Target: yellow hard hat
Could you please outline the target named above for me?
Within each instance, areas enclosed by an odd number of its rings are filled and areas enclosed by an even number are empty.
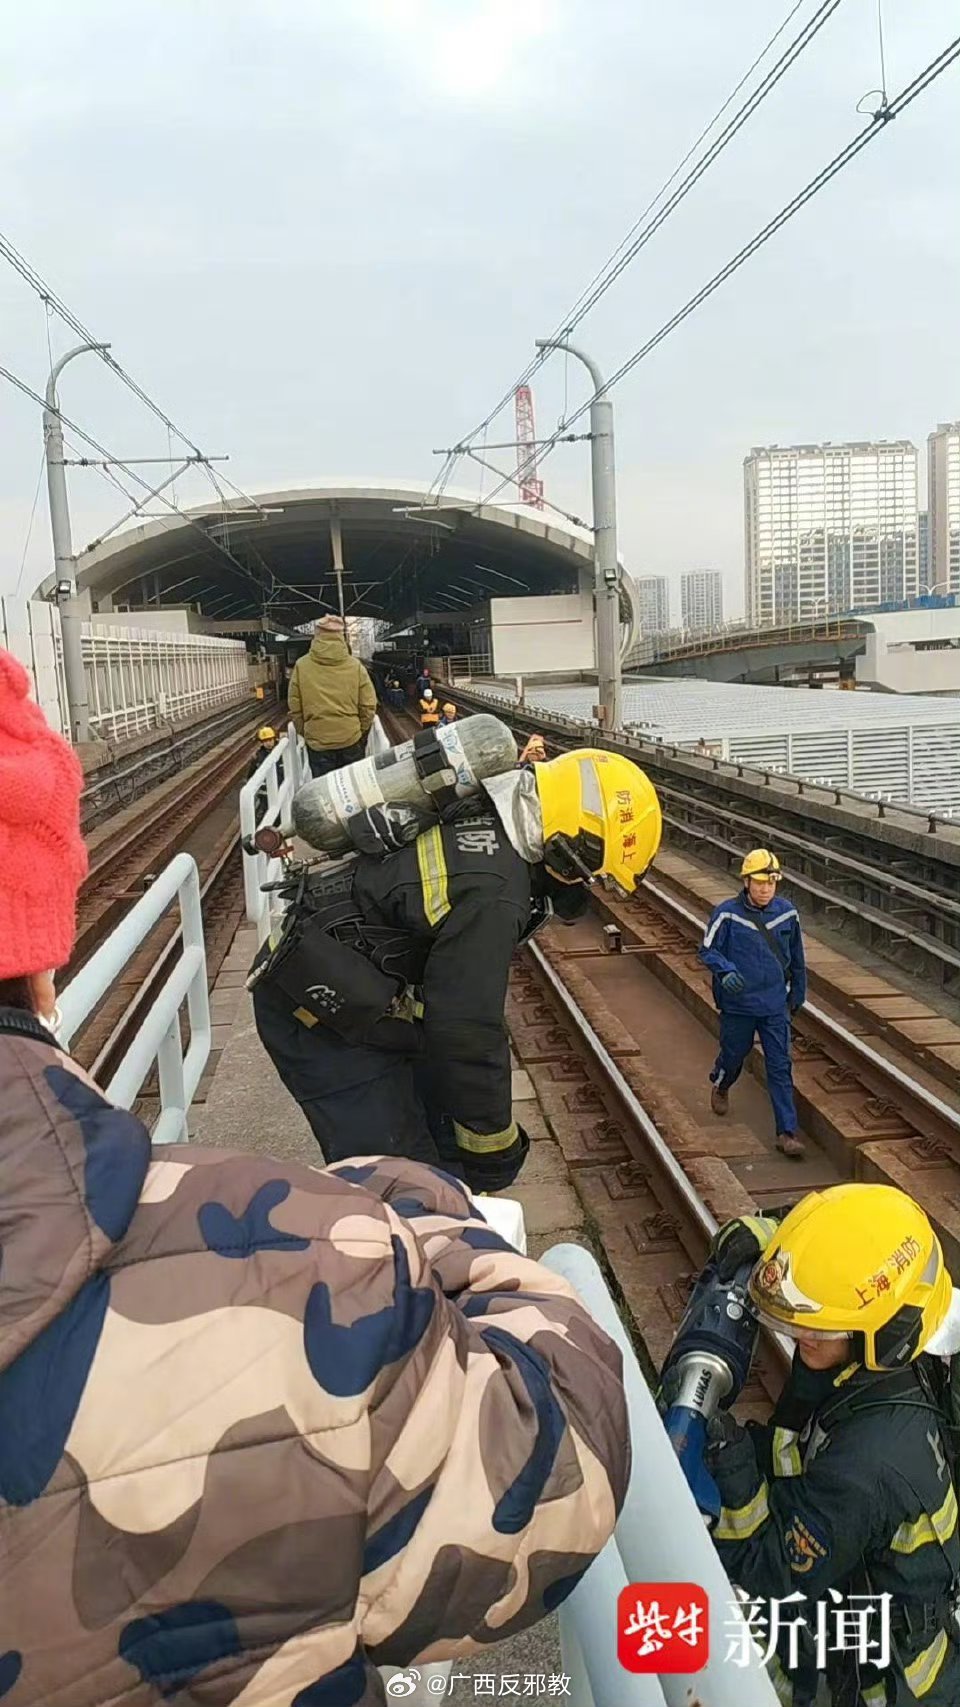
[[[746,879],[752,876],[771,876],[779,880],[781,873],[780,863],[776,855],[767,849],[758,848],[751,851],[744,857],[740,870],[741,877]]]
[[[576,882],[592,875],[609,878],[628,895],[648,868],[659,848],[662,826],[660,803],[648,777],[631,761],[616,753],[580,748],[533,767],[541,809],[545,864],[562,881]]]
[[[915,1359],[944,1321],[952,1300],[952,1283],[938,1239],[923,1209],[903,1191],[883,1184],[849,1183],[809,1194],[789,1212],[770,1240],[749,1281],[749,1294],[763,1322],[790,1336],[831,1337],[854,1336],[854,1359],[870,1370],[897,1368]]]
[[[448,717],[456,717],[457,713],[456,706],[450,702],[445,702],[442,708],[444,715]]]
[[[257,740],[262,744],[272,743],[277,740],[276,731],[270,726],[264,725],[259,728],[257,732]]]

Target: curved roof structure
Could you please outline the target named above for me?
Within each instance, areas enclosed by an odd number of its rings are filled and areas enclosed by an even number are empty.
[[[264,622],[267,627],[293,627],[337,607],[335,552],[342,552],[346,609],[354,615],[384,617],[400,628],[428,613],[449,612],[452,622],[489,597],[571,591],[593,563],[593,535],[545,511],[522,505],[479,504],[475,496],[449,490],[437,501],[423,483],[340,481],[256,494],[250,503],[240,499],[141,522],[91,547],[78,558],[78,585],[91,593],[95,607],[193,604],[209,619],[226,623]]]

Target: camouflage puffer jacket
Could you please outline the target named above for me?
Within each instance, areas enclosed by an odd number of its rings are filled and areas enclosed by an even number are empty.
[[[155,1150],[138,1120],[112,1106],[53,1044],[0,1031],[0,1699],[4,1707],[329,1707],[370,1707],[386,1699],[376,1665],[469,1654],[534,1622],[566,1595],[610,1534],[625,1491],[629,1460],[619,1354],[560,1279],[506,1247],[452,1180],[410,1162],[366,1158],[325,1171],[190,1146]]]

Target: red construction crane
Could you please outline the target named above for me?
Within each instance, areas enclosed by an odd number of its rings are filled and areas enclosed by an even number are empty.
[[[543,509],[543,481],[534,475],[534,458],[536,441],[534,409],[532,393],[529,384],[515,388],[515,407],[518,468],[523,469],[518,480],[519,493],[521,502]]]

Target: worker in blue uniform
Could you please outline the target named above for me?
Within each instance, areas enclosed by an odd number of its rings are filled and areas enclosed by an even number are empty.
[[[805,1148],[799,1133],[792,1078],[790,1039],[790,1017],[803,1005],[806,992],[806,972],[799,916],[793,904],[776,893],[782,872],[777,857],[767,849],[754,849],[744,857],[740,873],[744,886],[738,896],[715,907],[707,924],[698,956],[713,974],[713,997],[720,1012],[720,1050],[710,1075],[712,1112],[721,1117],[727,1114],[729,1094],[758,1035],[764,1055],[767,1085],[775,1119],[777,1149],[790,1158],[801,1159]]]

